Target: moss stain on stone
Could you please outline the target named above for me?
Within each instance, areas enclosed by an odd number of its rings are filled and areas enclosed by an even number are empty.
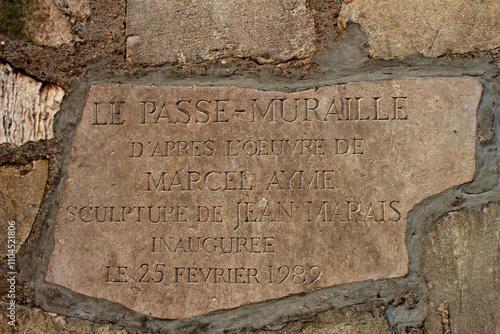
[[[27,27],[30,20],[36,7],[36,0],[0,0],[0,33],[4,35],[8,35],[27,41],[32,41],[32,35]]]

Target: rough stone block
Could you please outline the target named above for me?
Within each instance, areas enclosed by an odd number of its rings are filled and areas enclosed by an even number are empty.
[[[486,206],[480,211],[465,209],[447,214],[437,222],[427,236],[425,245],[424,274],[428,284],[431,309],[425,324],[426,332],[431,333],[462,333],[498,333],[500,326],[500,234],[500,203],[493,203]]]
[[[426,56],[435,57],[448,53],[464,53],[476,50],[485,50],[500,47],[500,2],[496,0],[473,1],[465,0],[392,0],[388,1],[370,0],[352,0],[343,5],[339,19],[340,26],[345,26],[348,21],[359,23],[369,39],[370,56],[386,59],[401,58],[412,54],[421,53]]]
[[[29,235],[42,199],[48,174],[48,162],[45,160],[40,160],[25,166],[0,166],[0,234],[7,237],[8,222],[15,221],[16,242],[15,247],[16,252],[25,241]],[[0,243],[0,248],[2,256],[7,255],[7,238],[2,236]]]
[[[291,322],[281,329],[273,331],[270,330],[246,332],[246,334],[254,333],[255,334],[269,334],[273,333],[278,334],[365,334],[389,334],[393,333],[385,317],[385,311],[386,307],[380,302],[374,301],[360,305],[356,305],[319,313],[311,317],[307,317]]]
[[[31,141],[36,141],[50,139],[54,137],[53,130],[53,118],[59,109],[64,95],[64,91],[61,87],[51,84],[45,84],[30,77],[15,71],[9,64],[0,64],[0,144],[7,143],[15,145],[19,145]]]
[[[87,18],[90,14],[90,8],[88,0],[52,0],[60,10],[74,21],[81,21]]]
[[[16,305],[16,313],[17,321],[16,326],[7,325],[10,319],[6,317],[6,309],[8,304],[4,303],[0,303],[1,312],[0,317],[2,324],[0,329],[0,333],[5,334],[30,334],[34,333],[53,334],[67,333],[74,334],[127,334],[128,332],[110,324],[98,324],[73,317],[64,316],[51,313],[38,309],[34,309],[19,305]]]
[[[314,50],[315,32],[313,15],[307,7],[305,0],[259,0],[255,1],[243,0],[217,0],[165,1],[129,0],[127,10],[127,58],[135,63],[160,64],[168,62],[197,62],[228,57],[251,58],[259,62],[280,62],[308,57]]]
[[[71,24],[69,18],[56,4],[56,2],[62,3],[64,0],[55,1],[53,0],[39,0],[37,4],[36,9],[30,19],[26,24],[34,42],[41,45],[57,47],[64,44],[68,44],[74,41],[75,37],[71,31]]]

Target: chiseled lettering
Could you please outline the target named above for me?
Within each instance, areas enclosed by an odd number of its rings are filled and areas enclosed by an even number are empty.
[[[324,100],[310,97],[283,99],[265,99],[261,101],[257,99],[250,99],[252,102],[252,117],[251,122],[267,122],[271,123],[282,122],[286,123],[299,122],[309,122],[354,121],[358,122],[363,121],[402,121],[408,119],[406,108],[408,97],[375,96],[339,96]],[[279,108],[279,112],[275,111]]]
[[[275,99],[271,99],[264,113],[258,104],[256,99],[251,99],[252,103],[252,113],[253,119],[252,117],[252,122],[256,122],[256,115],[258,115],[261,121],[262,120],[269,114],[268,122],[274,122],[274,103]]]
[[[330,190],[335,189],[333,181],[333,177],[335,174],[334,170],[324,170],[308,171],[302,170],[300,171],[274,171],[266,184],[267,184],[266,190]]]
[[[141,108],[139,124],[161,124],[184,125],[195,123],[222,122],[228,122],[229,118],[225,115],[228,100],[221,99],[217,100],[210,100],[202,99],[198,100],[184,99],[179,100],[147,101],[139,101]]]
[[[226,140],[226,156],[267,156],[272,155],[276,156],[289,155],[325,155],[325,150],[326,140],[318,138],[306,138],[302,139],[260,139],[238,140],[239,139]]]
[[[200,284],[260,284],[261,280],[258,278],[259,273],[257,268],[247,268],[241,267],[231,268],[211,267],[207,268],[191,267],[174,267],[174,283],[181,284],[181,283]]]
[[[222,222],[222,206],[196,206],[196,222]]]
[[[105,266],[106,276],[105,282],[110,283],[123,283],[127,282],[127,273],[128,267],[124,266]]]
[[[320,120],[317,110],[319,106],[319,102],[318,99],[314,98],[305,98],[304,101],[304,108],[305,112],[304,121],[311,121],[310,117],[309,119],[311,113],[314,113],[315,117],[315,120]],[[314,106],[312,106],[308,103],[311,101],[314,102]]]
[[[393,97],[394,103],[394,108],[393,119],[396,120],[407,120],[408,116],[405,109],[408,101],[407,102],[407,97]]]
[[[196,253],[219,254],[239,253],[262,254],[274,253],[274,243],[275,237],[269,236],[241,236],[221,237],[216,236],[196,237],[192,236],[186,237],[160,236],[155,236],[150,238],[151,244],[151,253]]]
[[[191,119],[191,117],[188,111],[188,110],[181,106],[181,103],[185,103],[189,105],[191,104],[191,100],[180,100],[175,103],[175,110],[177,110],[180,115],[178,119],[177,118],[177,122],[185,124],[189,123],[189,122]]]
[[[206,172],[190,171],[181,171],[177,170],[173,173],[161,172],[153,174],[153,172],[145,172],[146,176],[146,184],[145,191],[199,191],[203,190],[216,191],[248,191],[253,189],[253,185],[250,183],[247,171],[210,171]]]
[[[358,138],[354,138],[350,140],[344,139],[335,139],[333,140],[334,144],[334,149],[333,153],[338,155],[353,154],[364,154],[364,139]]]
[[[401,221],[401,213],[398,208],[399,201],[395,200],[391,201],[384,201],[364,202],[352,200],[351,201],[335,202],[324,201],[320,202],[316,202],[310,201],[306,202],[307,206],[307,222],[389,222]]]
[[[66,207],[66,212],[68,216],[66,222],[70,223],[74,222],[91,223],[111,223],[142,222],[155,224],[164,223],[178,223],[187,222],[187,213],[188,207],[183,205],[148,206],[137,205],[135,206],[70,206]],[[222,207],[207,207],[209,216],[206,221],[222,222],[221,213]]]
[[[130,158],[149,157],[161,158],[170,157],[180,157],[184,156],[195,157],[205,156],[206,157],[214,155],[215,148],[213,140],[198,141],[196,140],[187,141],[183,140],[173,141],[170,140],[166,141],[144,142],[130,142],[131,148]]]
[[[295,202],[290,201],[287,208],[286,206],[280,202],[263,201],[265,203],[252,201],[236,202],[236,223],[234,230],[238,229],[241,223],[256,222],[281,223],[290,222],[294,222],[294,210],[293,210]]]
[[[207,123],[210,119],[210,113],[206,108],[205,110],[204,105],[210,105],[210,101],[204,100],[198,100],[195,104],[195,110],[200,114],[204,116],[200,119],[201,118],[196,118],[195,121],[195,123]]]
[[[122,125],[125,121],[121,118],[123,117],[121,108],[122,109],[124,102],[111,102],[107,103],[109,106],[109,118],[102,114],[107,114],[106,112],[102,112],[99,106],[103,103],[98,103],[94,102],[93,105],[93,119],[91,125],[107,125],[109,120],[109,124],[118,125]]]
[[[226,112],[225,108],[225,104],[229,102],[229,100],[215,100],[215,117],[214,122],[227,122],[230,120],[222,114]]]

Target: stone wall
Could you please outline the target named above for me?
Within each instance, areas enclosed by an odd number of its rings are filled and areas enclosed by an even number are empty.
[[[499,333],[500,209],[499,129],[500,106],[500,6],[497,0],[474,2],[463,0],[446,1],[298,0],[274,1],[164,1],[129,0],[32,0],[18,1],[0,0],[0,247],[3,265],[0,271],[1,333],[284,333]],[[443,181],[442,170],[460,166],[465,176],[457,176],[455,185],[423,197],[408,211],[404,242],[409,256],[404,276],[364,280],[312,290],[248,304],[243,296],[238,308],[222,309],[187,318],[161,319],[103,298],[96,298],[50,282],[47,272],[61,226],[56,224],[65,189],[76,175],[68,175],[73,146],[82,143],[82,120],[92,86],[120,85],[133,86],[232,86],[286,94],[355,82],[398,80],[408,78],[476,78],[483,89],[476,109],[476,136],[456,149],[449,141],[435,142],[433,151],[465,154],[472,146],[474,173],[465,159],[449,162],[435,173],[426,175],[426,182],[436,186]],[[16,325],[9,325],[10,280],[16,272],[15,293]],[[16,221],[15,262],[9,262],[8,235],[10,221]],[[454,121],[464,129],[475,124],[460,115]],[[197,300],[178,300],[169,295],[182,308]],[[65,265],[78,265],[79,251]],[[472,93],[472,89],[458,93],[459,98]],[[89,144],[100,136],[88,136]]]

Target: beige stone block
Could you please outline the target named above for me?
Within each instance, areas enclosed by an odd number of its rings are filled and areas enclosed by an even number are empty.
[[[448,329],[453,333],[498,333],[500,326],[500,292],[499,288],[500,280],[500,203],[491,203],[478,212],[472,209],[465,209],[447,214],[434,224],[426,239],[425,246],[424,271],[429,290],[430,312],[425,324],[426,333],[445,333]]]
[[[42,199],[48,175],[48,162],[45,160],[39,160],[25,166],[0,166],[0,207],[0,235],[2,235],[0,246],[2,257],[7,256],[7,239],[9,222],[14,221],[15,230],[15,251],[17,252],[21,246],[26,240],[30,233]],[[9,245],[13,244],[9,241]]]
[[[475,166],[476,111],[483,89],[476,78],[414,78],[375,82],[357,82],[290,93],[230,87],[170,87],[114,85],[92,87],[77,130],[55,230],[55,246],[45,280],[83,294],[120,303],[136,311],[161,318],[183,318],[266,300],[357,281],[405,276],[408,270],[408,257],[405,242],[408,212],[424,199],[449,188],[472,180]]]
[[[20,145],[30,141],[35,141],[51,139],[54,137],[53,130],[53,119],[55,114],[59,110],[64,94],[64,90],[59,86],[52,84],[45,84],[30,77],[22,74],[13,69],[9,64],[0,64],[0,120],[0,144],[7,143],[15,145]]]
[[[39,0],[35,11],[32,16],[32,20],[26,24],[29,26],[27,28],[32,35],[34,42],[38,44],[53,47],[59,47],[60,45],[72,43],[75,39],[75,37],[71,31],[71,24],[68,17],[59,9],[54,0]],[[58,2],[65,2],[64,0]]]
[[[341,26],[345,26],[349,21],[359,23],[369,39],[369,51],[371,56],[384,59],[401,58],[413,54],[420,53],[429,57],[435,57],[449,53],[464,53],[477,50],[485,50],[500,47],[500,2],[496,0],[475,1],[461,0],[391,0],[387,1],[371,0],[352,0],[343,5],[340,13],[339,22]]]
[[[162,1],[130,0],[127,4],[127,58],[135,63],[160,64],[168,62],[197,62],[228,57],[251,58],[263,63],[272,62],[280,62],[308,57],[314,50],[315,31],[313,15],[307,7],[305,0],[259,0],[255,1],[243,0],[218,0]]]
[[[68,16],[75,20],[82,21],[89,17],[90,13],[90,8],[88,0],[52,0],[61,11]]]

